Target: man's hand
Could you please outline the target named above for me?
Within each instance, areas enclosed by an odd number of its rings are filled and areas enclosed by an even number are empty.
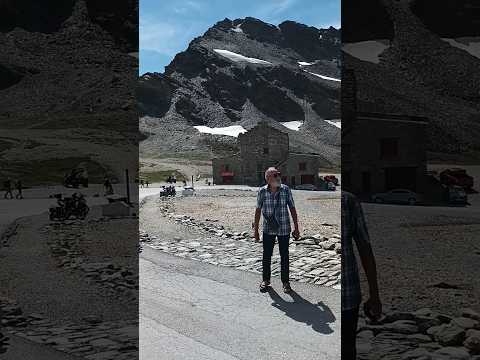
[[[260,242],[260,237],[258,229],[255,229],[254,232],[255,241]]]
[[[379,297],[375,296],[371,297],[366,301],[365,306],[365,312],[368,317],[372,320],[377,320],[381,317],[382,311],[382,305],[380,300]]]
[[[297,240],[300,238],[300,233],[298,228],[295,228],[293,232],[292,233],[292,234],[296,241]]]

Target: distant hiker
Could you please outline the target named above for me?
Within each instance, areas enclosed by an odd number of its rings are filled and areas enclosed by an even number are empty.
[[[276,237],[278,240],[281,262],[281,280],[283,284],[283,289],[286,294],[292,291],[289,280],[289,244],[291,228],[289,214],[289,209],[294,223],[294,230],[292,234],[296,240],[300,237],[297,214],[292,194],[288,186],[281,183],[280,172],[275,168],[271,167],[266,170],[265,175],[266,185],[260,188],[257,195],[257,202],[254,223],[254,234],[256,241],[260,241],[259,228],[260,217],[263,213],[263,270],[262,274],[263,280],[259,287],[261,292],[267,291],[270,286],[271,268],[271,261]]]
[[[113,193],[113,188],[111,183],[108,177],[105,177],[104,183],[105,195],[112,195]]]
[[[15,184],[16,190],[17,190],[16,199],[23,199],[22,189],[23,189],[21,180],[19,179],[18,179]]]
[[[144,188],[144,181],[142,178],[140,181],[140,187],[143,188]]]
[[[10,178],[8,178],[4,183],[4,188],[5,192],[4,197],[6,200],[9,196],[10,199],[13,199],[12,186],[12,182]]]
[[[361,292],[358,268],[354,252],[353,242],[354,240],[366,275],[369,287],[369,298],[364,304],[365,315],[371,319],[376,320],[381,316],[382,310],[382,305],[379,297],[375,257],[372,250],[361,204],[353,194],[342,191],[341,198],[341,222],[342,226],[341,239],[342,263],[341,303],[342,307],[341,341],[342,359],[349,360],[356,360],[356,338],[359,310],[362,299]]]

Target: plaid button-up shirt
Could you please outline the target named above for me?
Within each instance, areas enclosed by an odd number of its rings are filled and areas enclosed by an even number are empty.
[[[353,194],[342,191],[341,200],[341,209],[342,231],[341,235],[342,255],[342,282],[341,284],[342,310],[351,310],[359,306],[361,302],[361,292],[359,275],[357,263],[354,252],[353,243],[354,240],[358,250],[370,244],[370,242],[362,208],[360,202]]]
[[[289,213],[288,209],[296,207],[295,206],[292,193],[288,186],[282,184],[279,189],[279,190],[274,193],[270,191],[268,184],[260,188],[257,195],[257,208],[262,210],[263,218],[263,232],[272,235],[284,236],[290,234],[291,229]],[[270,227],[266,218],[269,218],[274,216],[279,225],[278,230],[276,231]],[[273,213],[275,208],[275,214]]]

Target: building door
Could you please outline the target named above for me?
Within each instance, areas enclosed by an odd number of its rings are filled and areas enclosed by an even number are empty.
[[[308,174],[304,174],[306,175],[301,175],[301,184],[312,184],[312,186],[315,182],[314,179],[315,179],[314,175]]]
[[[362,172],[362,192],[367,194],[371,192],[371,173],[367,171],[363,171],[365,172]]]

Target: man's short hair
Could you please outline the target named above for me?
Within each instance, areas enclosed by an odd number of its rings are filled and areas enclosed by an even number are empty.
[[[267,177],[271,175],[280,172],[274,167],[269,167],[265,172],[265,181],[267,181]]]

